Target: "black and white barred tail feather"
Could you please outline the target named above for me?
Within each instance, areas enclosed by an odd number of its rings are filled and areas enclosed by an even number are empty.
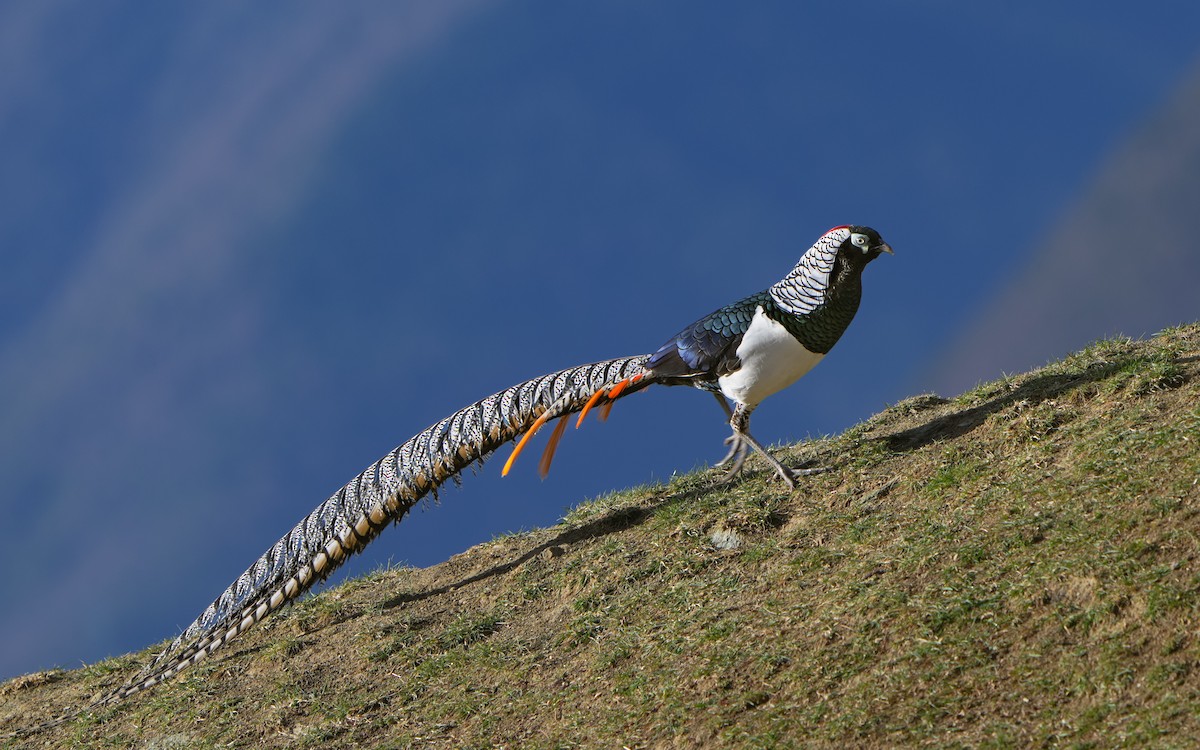
[[[474,463],[480,463],[501,446],[551,418],[581,411],[597,392],[610,390],[614,384],[643,376],[647,354],[584,365],[526,381],[466,407],[426,429],[377,461],[309,514],[248,568],[165,650],[135,678],[98,701],[96,706],[107,705],[163,682],[212,653],[300,595],[340,566],[348,556],[361,550],[389,524],[398,522],[417,502]]]

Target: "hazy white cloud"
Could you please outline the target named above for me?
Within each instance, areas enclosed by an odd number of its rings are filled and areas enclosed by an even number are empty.
[[[145,298],[205,297],[205,291],[220,284],[244,238],[253,236],[303,195],[308,166],[319,159],[325,141],[395,67],[440,44],[460,21],[488,4],[487,0],[432,0],[399,4],[301,4],[275,14],[247,11],[241,3],[211,4],[187,11],[156,70],[147,71],[146,85],[153,88],[142,111],[128,113],[140,141],[126,173],[112,176],[109,194],[94,196],[101,206],[97,225],[41,312],[0,349],[0,383],[21,396],[26,420],[39,420],[40,405],[54,403],[118,361],[137,334]],[[61,66],[64,52],[47,50],[54,42],[52,13],[19,12],[8,7],[4,39],[22,29],[28,33],[11,53],[25,62],[0,74],[1,85],[17,93],[17,104],[36,96],[43,69]],[[11,412],[5,430],[10,436],[26,433]],[[106,59],[74,60],[72,64],[104,67]],[[105,40],[98,48],[119,46],[122,40]],[[31,370],[50,375],[30,381]]]
[[[371,5],[368,13],[359,5],[308,5],[277,17],[244,19],[254,24],[227,38],[201,26],[179,44],[181,50],[155,78],[156,91],[146,124],[148,152],[143,163],[148,165],[114,202],[96,233],[87,262],[74,271],[74,283],[64,286],[51,322],[60,326],[91,308],[94,295],[128,281],[130,266],[136,262],[141,282],[158,285],[217,274],[236,240],[286,208],[303,187],[305,167],[320,151],[323,142],[393,66],[434,46],[462,17],[485,3],[475,0]]]
[[[112,435],[105,445],[86,443],[56,416],[107,398],[104,414],[122,422],[115,430],[137,423],[161,440],[176,416],[167,409],[189,397],[179,373],[248,345],[227,337],[249,313],[241,300],[220,300],[223,315],[233,322],[186,341],[168,341],[151,325],[158,300],[212,299],[240,247],[304,194],[307,172],[331,137],[387,74],[445,41],[457,24],[488,4],[486,0],[433,0],[399,4],[295,4],[274,15],[233,3],[188,6],[169,32],[176,35],[144,79],[150,91],[127,125],[140,137],[125,170],[107,180],[114,189],[96,197],[100,218],[43,311],[0,349],[0,383],[21,407],[0,413],[0,470],[18,471],[18,451],[72,456],[61,475],[46,478],[46,495],[80,498],[70,509],[58,508],[57,521],[34,516],[36,529],[70,536],[72,571],[35,587],[12,581],[16,597],[41,613],[97,609],[94,571],[103,568],[113,577],[144,562],[121,547],[125,542],[88,537],[85,529],[98,518],[119,519],[130,510],[87,502],[95,477],[138,446]],[[9,4],[0,12],[0,118],[35,102],[52,73],[70,66],[93,66],[103,77],[108,59],[75,59],[57,45],[56,24],[65,24],[67,4]],[[91,636],[62,632],[57,659],[79,652],[66,645]],[[157,337],[158,361],[136,358],[145,337]],[[21,632],[11,614],[0,618],[0,630]],[[47,126],[66,129],[87,124],[57,122]],[[0,503],[29,502],[29,498],[4,497]],[[31,500],[50,506],[47,496]]]
[[[34,94],[39,86],[44,85],[47,59],[56,54],[46,41],[46,28],[66,3],[47,0],[46,2],[26,3],[12,3],[0,5],[0,128],[12,116],[26,97]]]
[[[1195,318],[1195,282],[1200,273],[1200,262],[1189,242],[1179,240],[1178,228],[1191,226],[1200,191],[1200,64],[1194,65],[1189,79],[1137,129],[1131,138],[1104,161],[1077,200],[1046,235],[1013,281],[979,309],[923,380],[923,387],[953,394],[1005,372],[1017,372],[1034,367],[1109,335],[1143,336]]]

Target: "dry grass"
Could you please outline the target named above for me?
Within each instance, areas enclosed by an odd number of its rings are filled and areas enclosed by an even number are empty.
[[[1190,325],[1142,342],[1108,340],[1039,371],[988,384],[951,401],[927,395],[906,400],[839,437],[793,447],[785,453],[833,467],[789,494],[760,469],[735,486],[714,486],[711,472],[617,494],[580,506],[559,526],[484,544],[431,569],[383,571],[322,593],[252,631],[224,654],[143,696],[42,734],[6,741],[14,746],[191,748],[226,747],[895,747],[1192,747],[1199,736],[1200,431],[1200,327]],[[81,669],[27,676],[0,686],[0,733],[32,726],[119,683],[152,655],[152,650]]]

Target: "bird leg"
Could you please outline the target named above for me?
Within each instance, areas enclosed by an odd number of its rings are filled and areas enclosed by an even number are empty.
[[[734,430],[732,434],[724,440],[724,444],[729,446],[729,450],[723,458],[713,465],[718,468],[722,468],[728,465],[730,466],[724,481],[728,481],[741,471],[748,449],[748,444],[741,439],[738,431]],[[734,413],[724,396],[716,391],[712,393],[731,424],[734,417]]]
[[[724,440],[724,444],[730,446],[730,448],[726,455],[719,461],[713,465],[719,468],[727,466],[732,460],[733,464],[729,472],[732,475],[740,471],[741,465],[744,461],[748,447],[735,432]]]
[[[735,460],[737,468],[729,473],[733,474],[739,471],[745,455],[746,447],[740,440],[736,431],[724,440],[724,444],[731,447],[729,452],[719,461],[713,465],[718,468],[726,466],[730,461]],[[733,413],[726,400],[720,393],[714,391],[713,395],[724,412],[727,420],[732,420]]]
[[[726,415],[727,420],[732,420],[733,416],[733,412],[724,396],[720,392],[713,391],[712,394]]]
[[[808,476],[826,471],[825,467],[798,469],[792,469],[785,466],[759,443],[749,432],[749,418],[753,408],[738,403],[730,417],[730,425],[734,432],[725,442],[731,446],[730,452],[715,466],[721,467],[733,460],[727,472],[725,481],[729,481],[741,471],[749,448],[756,450],[775,470],[780,479],[791,488],[795,490],[797,477]],[[728,413],[728,406],[718,394],[719,401]]]

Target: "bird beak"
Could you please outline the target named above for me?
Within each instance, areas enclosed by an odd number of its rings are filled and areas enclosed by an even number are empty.
[[[879,250],[890,255],[894,255],[892,248],[886,243],[882,243],[876,248]]]

